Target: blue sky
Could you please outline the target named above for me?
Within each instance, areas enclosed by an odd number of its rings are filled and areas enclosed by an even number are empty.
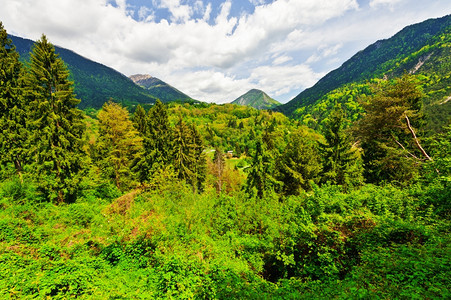
[[[338,67],[355,53],[378,40],[389,38],[405,26],[431,18],[440,17],[451,13],[451,0],[420,1],[416,0],[244,0],[240,1],[220,0],[0,0],[0,19],[9,33],[35,40],[44,32],[52,43],[72,50],[84,56],[114,68],[126,75],[147,74],[160,78],[196,99],[208,102],[222,103],[231,101],[252,88],[262,89],[275,99],[285,103],[313,84],[328,72]]]

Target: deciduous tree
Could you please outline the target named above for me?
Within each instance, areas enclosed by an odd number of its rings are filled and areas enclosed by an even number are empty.
[[[142,140],[130,119],[129,112],[124,108],[118,104],[110,101],[104,105],[98,115],[99,123],[99,138],[96,144],[97,151],[96,160],[102,171],[105,175],[114,180],[117,188],[124,190],[133,186],[134,175],[131,170],[132,163],[138,155],[142,155]]]

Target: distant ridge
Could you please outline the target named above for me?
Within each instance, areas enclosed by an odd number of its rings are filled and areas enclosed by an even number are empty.
[[[231,101],[232,104],[243,105],[253,107],[257,109],[270,109],[280,105],[280,103],[267,95],[266,93],[260,90],[256,89],[252,89],[236,99],[232,102]]]
[[[330,72],[318,81],[314,86],[303,91],[289,102],[274,109],[297,119],[307,116],[312,116],[319,121],[325,117],[315,113],[315,108],[326,95],[348,84],[360,83],[369,80],[386,76],[399,76],[406,72],[418,74],[433,74],[442,76],[439,84],[431,84],[425,92],[429,92],[435,99],[426,99],[426,104],[450,95],[449,59],[450,55],[451,15],[435,19],[431,19],[406,27],[389,39],[377,41],[363,50],[358,52],[340,67]]]
[[[61,47],[55,46],[56,53],[58,53],[67,66],[71,74],[71,78],[74,82],[74,90],[78,98],[82,100],[78,107],[83,108],[101,108],[104,103],[110,99],[120,102],[124,105],[128,106],[132,106],[139,103],[144,104],[151,104],[156,101],[156,97],[144,89],[138,86],[126,76],[111,68],[83,57],[72,51]],[[35,41],[9,35],[19,54],[22,61],[28,61]]]
[[[195,100],[190,97],[177,89],[176,88],[157,78],[147,74],[137,74],[129,77],[134,83],[142,87],[147,90],[154,96],[161,100],[163,102],[169,102],[173,101],[182,102],[190,102]]]

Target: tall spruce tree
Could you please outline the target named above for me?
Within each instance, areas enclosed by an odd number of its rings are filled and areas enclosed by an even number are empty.
[[[318,183],[319,179],[318,176],[321,170],[321,162],[317,144],[314,138],[308,134],[305,130],[300,129],[296,132],[291,133],[288,137],[288,143],[285,149],[278,158],[276,164],[276,178],[283,183],[281,192],[286,195],[297,195],[303,190],[312,190],[311,182]]]
[[[346,134],[344,129],[345,121],[345,117],[344,112],[339,104],[330,115],[324,127],[323,133],[325,138],[325,143],[319,143],[323,163],[322,176],[321,181],[345,186],[354,185],[361,183],[363,179],[361,175],[359,161],[359,157],[354,149],[352,149],[350,136]]]
[[[203,184],[205,180],[206,172],[206,162],[205,157],[202,152],[203,150],[203,146],[201,138],[194,126],[188,126],[183,120],[181,115],[174,129],[173,142],[173,166],[178,178],[184,180],[198,190],[202,190]]]
[[[167,109],[161,101],[158,99],[154,106],[146,114],[144,109],[140,105],[135,112],[134,119],[135,126],[143,139],[143,151],[137,159],[133,168],[138,175],[138,179],[142,183],[149,181],[154,176],[155,172],[159,172],[168,167],[172,159],[171,144],[172,130],[169,124]]]
[[[199,191],[203,191],[204,187],[204,183],[206,178],[206,174],[207,170],[205,153],[203,152],[204,148],[204,144],[201,136],[195,125],[192,123],[190,127],[193,138],[193,149],[194,163],[193,168],[195,175],[193,184]]]
[[[80,172],[82,168],[82,161],[87,156],[83,149],[84,143],[83,136],[85,129],[82,112],[76,107],[80,100],[76,99],[73,90],[73,83],[69,79],[69,72],[61,58],[56,54],[53,46],[47,39],[44,34],[35,44],[32,51],[30,66],[25,77],[25,97],[29,104],[29,110],[30,154],[34,164],[34,168],[41,188],[49,199],[55,199],[59,202],[68,201],[75,195],[80,178]]]
[[[268,151],[266,151],[265,145],[262,141],[260,136],[256,143],[256,149],[254,155],[253,155],[249,173],[248,176],[246,186],[246,191],[249,196],[256,196],[259,198],[263,198],[265,194],[269,191],[276,189],[281,184],[274,177],[274,159],[270,156]]]
[[[27,157],[27,132],[25,124],[25,110],[24,103],[21,91],[21,78],[23,71],[22,65],[19,61],[19,56],[12,42],[8,37],[2,23],[0,21],[0,127],[1,131],[0,138],[0,165],[12,163],[19,174],[22,170]]]

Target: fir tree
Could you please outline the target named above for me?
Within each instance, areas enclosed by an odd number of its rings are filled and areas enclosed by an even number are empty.
[[[140,105],[138,105],[135,112],[133,116],[133,120],[135,127],[141,134],[143,136],[147,135],[148,129],[148,122],[145,109]]]
[[[69,79],[69,73],[63,61],[58,57],[52,44],[48,42],[44,34],[35,44],[31,56],[30,66],[25,78],[25,97],[29,104],[29,120],[30,142],[31,146],[30,155],[34,163],[34,171],[39,179],[39,184],[41,188],[50,199],[56,199],[60,202],[68,200],[75,195],[82,168],[82,163],[86,155],[83,149],[84,145],[83,135],[85,131],[82,112],[76,107],[80,100],[76,99],[73,90],[73,83]]]
[[[7,33],[0,21],[0,126],[1,130],[0,139],[0,165],[12,163],[19,174],[22,170],[27,157],[27,132],[25,124],[25,109],[21,91],[21,79],[23,67],[19,61],[19,56],[11,40],[7,38]]]
[[[289,135],[288,140],[288,144],[283,152],[277,160],[276,167],[276,178],[283,183],[281,192],[286,195],[297,195],[303,190],[312,190],[311,182],[318,182],[318,176],[321,170],[321,165],[319,153],[317,148],[316,141],[305,132],[302,129]]]
[[[205,156],[203,152],[203,144],[200,135],[194,125],[190,126],[187,125],[180,116],[174,131],[173,147],[174,151],[173,160],[173,165],[178,178],[185,181],[201,191],[202,190],[206,175],[206,163]]]
[[[193,169],[195,173],[195,185],[199,191],[203,191],[204,185],[203,187],[206,177],[206,159],[204,151],[204,146],[202,138],[195,125],[193,123],[190,128],[191,128],[191,132],[193,137],[193,143],[194,147],[193,148],[194,162]]]
[[[145,110],[138,107],[135,113],[134,122],[140,133],[143,140],[143,153],[137,159],[134,169],[137,172],[139,181],[142,183],[149,181],[155,172],[165,169],[169,166],[172,159],[171,146],[171,141],[172,131],[169,123],[167,110],[163,103],[158,99],[154,106],[145,114]]]
[[[352,149],[350,136],[345,133],[344,129],[345,119],[344,112],[339,105],[330,115],[324,127],[324,131],[325,143],[319,143],[321,153],[323,158],[322,181],[340,185],[354,185],[362,182],[361,173],[359,170],[359,158],[355,150]]]
[[[256,193],[257,198],[263,198],[268,191],[275,190],[273,189],[281,184],[274,177],[274,160],[269,154],[266,150],[261,138],[257,140],[255,154],[253,155],[249,173],[248,176],[246,186],[246,191],[251,197]]]
[[[193,149],[194,145],[192,141],[193,137],[190,135],[192,134],[190,129],[180,116],[178,121],[175,127],[173,144],[174,146],[174,156],[173,165],[179,179],[184,180],[188,182],[195,176],[194,171],[191,169],[195,162]]]

